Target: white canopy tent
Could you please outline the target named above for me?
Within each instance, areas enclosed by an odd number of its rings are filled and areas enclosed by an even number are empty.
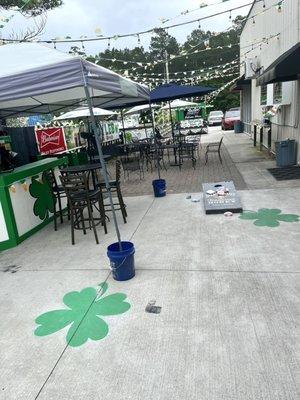
[[[71,119],[85,118],[90,117],[90,112],[88,107],[81,107],[71,111],[63,114],[58,117],[54,119],[60,121]],[[110,116],[118,115],[117,113],[112,111],[94,107],[93,109],[93,113],[95,117],[99,117]]]
[[[198,105],[197,103],[185,101],[179,99],[173,100],[175,101],[170,102],[170,107],[169,104],[166,105],[161,108],[163,110],[169,110],[169,108],[173,109],[177,109],[181,108],[184,109],[188,108],[197,107]]]
[[[86,87],[94,107],[113,108],[129,102],[149,101],[149,91],[146,86],[133,82],[105,68],[98,66],[79,57],[64,53],[37,43],[18,43],[0,46],[0,117],[19,115],[48,113],[60,111],[68,107],[75,107],[86,102]]]
[[[103,173],[113,213],[113,218],[120,249],[122,249],[121,239],[116,217],[108,176],[102,150],[101,139],[101,125],[97,126],[92,107],[119,107],[129,102],[149,101],[149,90],[146,86],[135,83],[109,70],[89,62],[78,56],[73,56],[36,43],[18,43],[0,46],[0,118],[21,115],[50,113],[77,106],[83,103],[88,105],[92,125],[96,141]]]
[[[150,105],[148,104],[144,105],[142,105],[136,106],[127,111],[124,115],[132,115],[140,113],[142,111],[150,110]],[[153,104],[151,107],[152,109],[159,108],[161,107],[158,105]]]

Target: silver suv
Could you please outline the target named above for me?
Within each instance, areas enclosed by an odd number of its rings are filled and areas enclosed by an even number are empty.
[[[222,111],[212,111],[209,113],[208,120],[208,125],[211,126],[216,125],[220,125],[222,124],[222,120],[224,115]]]

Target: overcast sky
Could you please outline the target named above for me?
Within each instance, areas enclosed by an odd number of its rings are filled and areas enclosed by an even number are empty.
[[[101,28],[101,33],[105,36],[129,33],[161,26],[160,18],[171,18],[185,10],[198,8],[201,3],[214,4],[213,5],[174,19],[165,25],[187,21],[246,4],[252,0],[230,0],[221,5],[221,0],[104,0],[64,0],[63,6],[48,13],[47,26],[41,38],[45,39],[69,36],[77,38],[83,35],[89,36],[95,36],[95,28]],[[229,13],[224,15],[208,19],[201,24],[204,30],[222,31],[230,26]],[[5,27],[2,31],[2,37],[8,36],[12,30],[17,31],[29,24],[30,20],[17,15]],[[198,27],[197,22],[181,27],[170,29],[169,33],[176,37],[179,42],[183,42],[193,29]],[[120,48],[133,47],[137,44],[137,38],[128,38],[110,42],[112,46]],[[107,47],[107,41],[101,41],[96,43],[85,45],[87,53],[91,54],[103,50]],[[245,7],[232,13],[233,19],[237,14],[246,15],[250,7]],[[143,35],[141,39],[141,44],[148,48],[150,35]],[[70,47],[58,45],[61,50],[66,50]]]

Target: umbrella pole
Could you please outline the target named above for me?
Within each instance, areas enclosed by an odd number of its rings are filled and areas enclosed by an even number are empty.
[[[173,123],[173,119],[172,114],[170,101],[168,101],[169,109],[170,117],[171,127],[171,131],[173,139],[174,139],[174,134]]]
[[[103,154],[101,141],[100,139],[100,135],[102,136],[103,132],[102,128],[101,123],[97,126],[94,114],[93,109],[91,98],[87,87],[85,85],[85,91],[88,107],[90,112],[90,116],[91,124],[95,134],[95,138],[99,155],[101,165],[105,184],[109,197],[110,204],[112,212],[114,224],[118,240],[119,246],[120,251],[122,251],[121,237],[118,225],[112,196],[111,191],[106,165]]]
[[[123,139],[122,141],[124,145],[125,142],[125,131],[124,118],[123,109],[121,109],[121,117],[122,121],[123,133]]]
[[[156,136],[155,131],[155,127],[154,122],[152,109],[151,102],[149,102],[149,106],[151,115],[151,123],[153,131],[155,144],[156,153],[157,165],[158,178],[161,179],[160,169],[159,158],[158,149],[158,145]]]
[[[146,126],[145,122],[143,122],[145,133],[147,139],[148,139]]]

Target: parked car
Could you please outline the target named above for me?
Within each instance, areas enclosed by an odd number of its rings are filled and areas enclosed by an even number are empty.
[[[222,130],[233,130],[234,128],[234,122],[239,121],[240,121],[240,110],[239,108],[236,108],[226,111],[225,115],[222,120]]]
[[[222,119],[224,115],[222,111],[212,111],[209,113],[208,120],[208,125],[210,126],[217,125],[221,125],[222,123]]]

